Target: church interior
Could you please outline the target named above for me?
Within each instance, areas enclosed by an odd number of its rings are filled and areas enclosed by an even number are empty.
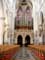
[[[45,0],[0,0],[0,60],[45,60]]]

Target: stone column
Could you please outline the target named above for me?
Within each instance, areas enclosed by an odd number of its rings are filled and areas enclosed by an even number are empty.
[[[9,25],[8,22],[7,17],[5,17],[4,26],[4,33],[5,31],[4,38],[4,43],[8,44],[9,40],[8,36],[9,34],[8,33],[9,29]]]
[[[4,22],[3,17],[0,17],[0,44],[3,44],[3,28],[4,28],[3,24]]]
[[[2,0],[0,0],[0,44],[3,44],[3,34],[4,28],[3,30],[4,26],[3,28],[4,19],[3,10],[2,4]]]

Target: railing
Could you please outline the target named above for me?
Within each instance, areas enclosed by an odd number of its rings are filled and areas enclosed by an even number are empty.
[[[29,29],[33,29],[33,20],[30,21],[26,20],[22,19],[24,20],[15,20],[16,24],[15,22],[15,29],[21,29],[19,28],[23,29],[22,28],[26,29],[24,28]]]

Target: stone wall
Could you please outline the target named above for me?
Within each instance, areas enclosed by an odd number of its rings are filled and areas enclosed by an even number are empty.
[[[33,44],[33,31],[27,30],[15,30],[15,44],[17,44],[18,40],[18,36],[21,35],[23,39],[23,44],[25,44],[25,39],[28,34],[31,39],[30,40],[30,44]]]

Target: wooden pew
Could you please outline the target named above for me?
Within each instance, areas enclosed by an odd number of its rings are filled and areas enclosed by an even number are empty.
[[[29,45],[28,47],[31,51],[32,49],[32,51],[36,56],[42,60],[45,60],[45,45]]]
[[[20,48],[19,47],[21,46],[17,45],[0,45],[0,60],[10,60],[12,56],[16,54],[16,53]]]

